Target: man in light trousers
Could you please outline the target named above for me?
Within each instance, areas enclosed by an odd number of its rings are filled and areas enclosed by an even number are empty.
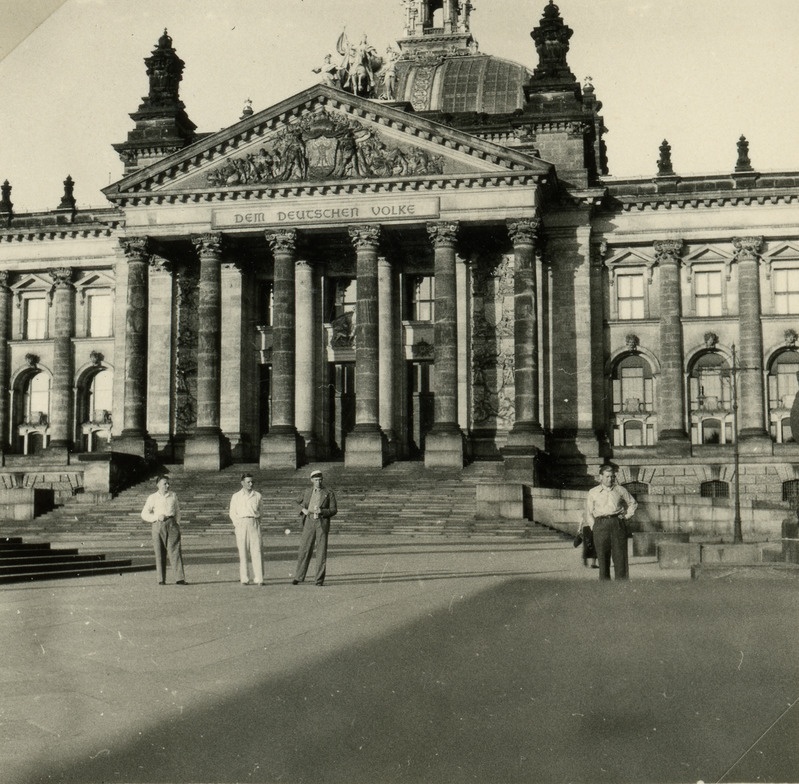
[[[260,524],[262,495],[253,489],[253,476],[246,472],[241,478],[241,489],[232,495],[229,508],[229,515],[234,527],[239,556],[240,582],[244,585],[256,584],[260,586],[264,583],[262,550],[263,546],[262,533]],[[252,584],[250,575],[251,564]]]

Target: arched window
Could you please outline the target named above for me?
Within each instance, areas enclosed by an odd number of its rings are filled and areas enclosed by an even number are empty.
[[[87,372],[82,378],[78,391],[78,431],[82,436],[82,447],[84,451],[93,452],[104,451],[110,439],[112,426],[113,372],[109,369],[100,367]]]
[[[639,354],[627,354],[617,362],[612,372],[612,428],[614,435],[614,444],[621,446],[649,446],[655,444],[655,434],[654,401],[655,395],[653,373],[647,360]]]
[[[723,355],[713,351],[703,353],[693,362],[689,375],[689,388],[692,442],[696,444],[720,444],[729,443],[733,441],[732,414],[732,392],[730,368]]]
[[[50,415],[50,394],[51,378],[49,374],[40,370],[32,370],[20,375],[14,385],[14,421],[16,425],[17,449],[24,454],[32,454],[37,453],[47,446]]]
[[[799,372],[799,353],[795,350],[785,350],[776,355],[769,366],[768,383],[769,424],[772,438],[779,443],[794,441],[790,425],[790,411],[799,387],[797,376]]]
[[[49,421],[50,395],[51,378],[46,372],[39,372],[30,377],[24,390],[23,415],[23,422],[30,424],[41,424]]]

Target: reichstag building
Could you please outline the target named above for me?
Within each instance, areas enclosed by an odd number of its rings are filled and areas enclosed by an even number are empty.
[[[14,211],[12,185],[4,182],[0,199],[0,429],[5,465],[19,471],[62,465],[77,473],[113,453],[215,471],[235,461],[279,469],[335,460],[353,468],[377,468],[399,461],[422,461],[428,468],[456,470],[477,461],[502,461],[509,472],[546,486],[584,488],[606,460],[618,464],[625,484],[650,495],[728,495],[734,458],[740,461],[740,495],[747,501],[781,501],[795,492],[799,452],[789,421],[799,372],[799,173],[761,173],[751,163],[747,139],[732,140],[728,172],[686,177],[673,169],[667,140],[660,146],[657,170],[624,180],[609,176],[601,103],[592,83],[579,84],[567,62],[573,32],[552,0],[531,33],[530,68],[481,52],[472,33],[472,3],[455,0],[406,0],[405,33],[382,55],[366,40],[341,39],[319,70],[319,83],[260,112],[247,105],[238,123],[211,134],[197,129],[179,95],[184,64],[166,30],[144,61],[149,90],[135,111],[127,138],[114,145],[124,165],[123,178],[104,189],[108,207],[78,211],[69,177],[58,209],[21,215]]]

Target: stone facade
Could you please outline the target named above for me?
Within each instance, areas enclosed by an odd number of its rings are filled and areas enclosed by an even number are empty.
[[[478,50],[470,28],[469,4],[445,3],[446,29],[433,28],[433,0],[412,0],[400,49],[380,73],[379,90],[347,90],[342,73],[214,134],[197,134],[178,95],[183,65],[166,33],[148,60],[150,88],[127,141],[115,146],[124,161],[124,178],[103,190],[111,205],[103,210],[77,211],[70,179],[59,210],[16,215],[7,182],[0,201],[0,426],[4,460],[72,461],[76,454],[108,450],[215,471],[231,460],[278,468],[343,458],[348,467],[380,467],[395,460],[423,459],[430,468],[458,469],[471,460],[503,460],[509,470],[557,487],[585,487],[607,459],[619,464],[623,481],[653,497],[731,497],[735,485],[746,503],[777,504],[798,497],[799,450],[790,425],[799,369],[799,173],[759,174],[742,137],[728,174],[684,177],[673,170],[668,142],[661,145],[657,172],[623,180],[608,176],[601,106],[590,83],[580,86],[567,65],[571,31],[551,2],[533,32],[539,67],[509,69]],[[461,104],[452,103],[445,90],[462,84]]]

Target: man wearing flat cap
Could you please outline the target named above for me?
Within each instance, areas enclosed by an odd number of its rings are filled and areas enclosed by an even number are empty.
[[[300,506],[300,515],[302,523],[302,530],[297,563],[292,584],[296,585],[304,581],[314,549],[316,550],[316,568],[314,584],[319,587],[323,586],[325,578],[328,536],[330,527],[330,520],[337,512],[336,497],[332,490],[323,487],[323,476],[321,471],[315,469],[310,475],[312,485],[297,499]]]

